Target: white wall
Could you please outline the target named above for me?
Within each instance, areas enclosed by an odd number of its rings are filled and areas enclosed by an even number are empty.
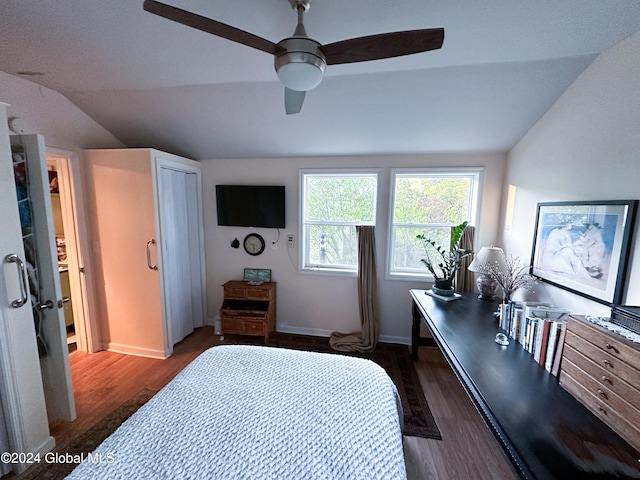
[[[381,168],[382,220],[376,228],[380,298],[381,338],[389,341],[408,342],[410,338],[411,314],[408,290],[412,288],[426,288],[426,283],[384,279],[387,245],[387,214],[389,202],[389,169],[407,167],[485,167],[481,217],[478,233],[478,245],[496,243],[498,228],[502,186],[506,155],[484,154],[340,157],[210,160],[204,162],[203,174],[209,317],[213,317],[221,306],[223,295],[221,285],[228,280],[242,278],[244,268],[272,268],[273,280],[277,282],[277,330],[287,332],[326,335],[335,330],[350,331],[360,330],[357,296],[357,276],[341,276],[324,274],[300,273],[297,268],[298,258],[298,172],[304,168]],[[286,186],[286,204],[287,226],[282,231],[276,251],[271,248],[271,243],[277,239],[277,230],[218,226],[215,199],[215,184],[278,184]],[[267,244],[265,252],[257,257],[248,256],[242,248],[234,249],[229,245],[235,237],[242,241],[251,230],[261,233]],[[296,240],[296,248],[287,250],[285,238],[286,233],[294,233]]]
[[[554,105],[510,152],[505,186],[511,184],[517,188],[511,232],[503,231],[502,238],[507,251],[529,261],[531,253],[537,202],[577,200],[623,200],[640,198],[640,33],[636,33],[619,44],[604,52],[590,65]],[[575,313],[607,315],[610,311],[606,306],[542,283],[536,287],[537,297],[569,309]],[[624,304],[640,305],[640,242],[636,240],[633,247]],[[638,224],[633,235],[638,236]]]
[[[17,117],[26,121],[30,128],[26,133],[35,133],[43,135],[47,147],[78,152],[82,149],[93,148],[121,148],[125,146],[111,134],[59,93],[36,84],[32,82],[0,71],[0,101],[10,104],[7,110],[8,118]]]

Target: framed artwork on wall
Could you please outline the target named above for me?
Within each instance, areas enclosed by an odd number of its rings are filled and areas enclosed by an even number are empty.
[[[637,210],[638,200],[616,200],[614,201],[590,201],[538,203],[531,262],[531,273],[543,281],[598,302],[612,305],[619,304],[622,298],[632,233]]]

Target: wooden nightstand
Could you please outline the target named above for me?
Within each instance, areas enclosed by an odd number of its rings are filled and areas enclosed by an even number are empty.
[[[269,334],[275,330],[276,320],[276,282],[266,282],[259,285],[252,285],[247,282],[234,280],[227,282],[223,285],[224,291],[224,300],[220,313],[222,334],[235,334],[259,336],[264,336],[266,345],[268,344]]]

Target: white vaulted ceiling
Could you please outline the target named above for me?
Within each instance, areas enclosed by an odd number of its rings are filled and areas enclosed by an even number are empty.
[[[428,0],[314,0],[304,18],[308,35],[324,44],[354,37],[401,30],[444,27],[445,41],[440,50],[391,59],[355,64],[329,66],[321,86],[307,93],[301,114],[288,116],[284,114],[283,89],[276,75],[271,55],[166,20],[142,10],[142,0],[1,0],[0,5],[0,69],[58,91],[130,147],[152,147],[199,159],[286,156],[480,151],[507,151],[516,143],[599,53],[640,29],[640,3],[636,0],[542,0],[538,1],[488,0],[480,2]],[[169,4],[209,17],[276,42],[292,34],[297,19],[287,0],[163,0]]]

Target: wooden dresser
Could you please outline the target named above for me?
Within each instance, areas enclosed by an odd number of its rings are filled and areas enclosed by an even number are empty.
[[[578,316],[573,316],[568,320],[560,376],[560,384],[636,449],[640,451],[640,345]]]
[[[242,281],[229,281],[223,285],[224,291],[224,301],[220,311],[222,334],[235,334],[259,336],[263,336],[268,344],[269,334],[275,330],[276,320],[276,282],[267,282],[257,285]]]

